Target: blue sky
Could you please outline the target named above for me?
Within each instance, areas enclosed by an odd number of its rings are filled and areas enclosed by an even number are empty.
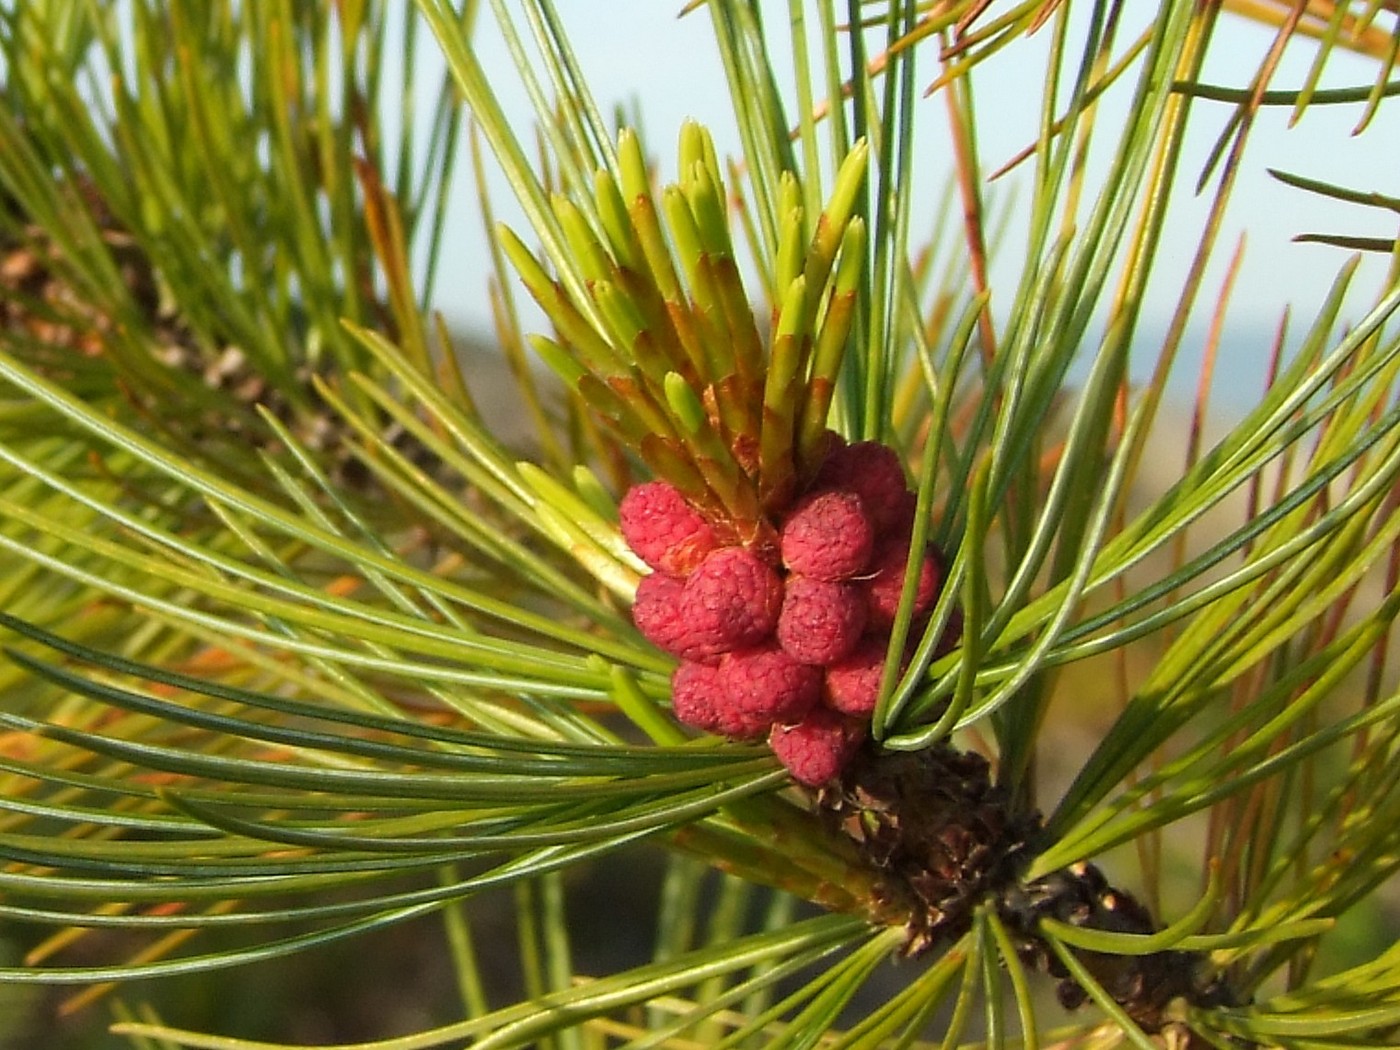
[[[1372,210],[1334,204],[1272,180],[1264,169],[1275,167],[1365,190],[1400,195],[1393,173],[1400,170],[1400,104],[1391,103],[1361,137],[1350,134],[1361,106],[1313,107],[1296,129],[1287,129],[1287,109],[1265,110],[1249,143],[1230,214],[1205,280],[1197,325],[1202,327],[1240,233],[1248,235],[1244,260],[1228,316],[1235,343],[1254,347],[1223,366],[1246,378],[1261,371],[1262,346],[1286,305],[1305,320],[1321,301],[1347,252],[1323,246],[1291,243],[1294,234],[1313,230],[1393,237],[1397,219]],[[711,128],[721,153],[738,153],[738,141],[706,12],[678,18],[679,0],[561,0],[559,8],[599,104],[636,104],[665,176],[672,170],[667,150],[683,120],[694,117]],[[1231,107],[1202,103],[1186,146],[1187,174],[1173,205],[1178,215],[1161,250],[1157,277],[1144,310],[1148,323],[1165,323],[1195,248],[1198,225],[1214,189],[1195,197],[1191,183]],[[1040,63],[1021,59],[989,63],[978,75],[981,148],[990,168],[1031,141],[1038,113]],[[483,236],[469,186],[463,183],[444,260],[437,305],[454,321],[484,328],[489,317],[482,292],[487,272]],[[1238,87],[1272,41],[1271,31],[1226,17],[1204,79]],[[509,113],[518,114],[523,137],[532,118],[488,15],[483,14],[478,47],[493,72]],[[929,227],[949,165],[934,160],[921,165],[924,182],[912,188],[917,203],[928,201],[914,228]],[[1367,84],[1376,73],[1373,61],[1338,54],[1329,66],[1324,85]],[[1356,315],[1373,299],[1386,277],[1386,260],[1376,255],[1364,263],[1355,286]],[[1303,82],[1311,56],[1307,45],[1292,46],[1273,85],[1289,88]],[[936,98],[921,102],[919,118],[930,126],[922,140],[936,152],[943,133],[943,108]],[[1007,250],[993,277],[1010,291],[1015,277],[1014,251]],[[765,2],[772,30],[784,30],[786,3]],[[495,204],[507,220],[511,215],[504,184],[492,184]],[[924,60],[932,80],[932,55]]]

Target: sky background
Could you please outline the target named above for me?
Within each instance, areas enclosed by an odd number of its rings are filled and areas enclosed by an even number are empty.
[[[1226,228],[1222,231],[1195,315],[1193,345],[1198,346],[1237,239],[1247,235],[1243,266],[1232,298],[1219,370],[1224,399],[1257,397],[1269,342],[1285,305],[1293,309],[1295,341],[1349,253],[1336,248],[1291,242],[1297,232],[1323,232],[1394,237],[1397,218],[1375,210],[1337,204],[1279,183],[1265,173],[1270,166],[1364,190],[1400,195],[1400,103],[1390,103],[1360,137],[1351,133],[1363,109],[1361,105],[1314,106],[1291,131],[1286,107],[1265,109],[1249,142]],[[673,143],[683,120],[693,118],[709,126],[721,155],[739,152],[722,69],[706,11],[678,18],[679,0],[559,0],[558,7],[598,103],[607,112],[615,103],[637,107],[664,180],[674,176]],[[1170,225],[1144,310],[1145,330],[1163,327],[1173,310],[1214,185],[1197,197],[1193,182],[1232,109],[1224,104],[1198,103]],[[1041,61],[1029,59],[1019,42],[1009,58],[996,57],[977,73],[980,148],[988,171],[1032,141],[1039,109]],[[490,315],[484,290],[489,270],[482,227],[463,160],[434,304],[455,322],[485,333]],[[946,142],[946,112],[937,97],[918,104],[919,140],[935,157],[917,160],[913,229],[931,229],[951,164],[935,156]],[[1272,30],[1224,17],[1203,79],[1211,83],[1242,87],[1272,41]],[[478,26],[478,48],[519,134],[525,138],[534,119],[488,12]],[[1024,206],[1012,213],[1010,235],[993,269],[993,286],[1008,300],[1019,268],[1014,249],[1026,215]],[[1375,62],[1337,52],[1328,67],[1322,86],[1368,85],[1375,76]],[[1386,257],[1372,254],[1359,271],[1349,317],[1355,319],[1376,296],[1386,277]],[[1291,45],[1273,87],[1301,85],[1311,61],[1310,45]],[[764,0],[771,37],[786,40],[786,3]],[[493,181],[493,202],[507,222],[515,217],[504,181]],[[1129,91],[1115,91],[1105,103],[1104,127],[1112,127]],[[440,59],[431,48],[423,48],[419,84],[431,82]],[[921,82],[932,81],[937,63],[928,47],[919,67]],[[1181,372],[1187,388],[1194,384],[1189,351]],[[1014,190],[1014,175],[996,189],[1002,195]],[[1047,33],[1033,47],[1041,55]]]

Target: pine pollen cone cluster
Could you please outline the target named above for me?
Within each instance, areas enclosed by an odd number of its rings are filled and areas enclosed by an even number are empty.
[[[672,677],[673,711],[679,722],[738,740],[764,739],[798,782],[814,787],[837,777],[867,737],[910,558],[915,505],[896,452],[878,442],[845,443],[835,438],[813,481],[775,523],[779,540],[775,553],[722,543],[711,524],[669,483],[655,480],[629,488],[620,505],[620,528],[631,549],[654,571],[639,584],[633,609],[634,623],[646,638],[681,660]],[[940,593],[945,564],[941,552],[929,544],[920,553],[911,640],[919,638]],[[939,641],[941,650],[956,644],[959,629],[953,624]]]

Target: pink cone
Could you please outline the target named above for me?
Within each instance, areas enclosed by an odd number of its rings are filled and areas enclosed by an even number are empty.
[[[811,787],[816,787],[837,777],[857,751],[865,738],[866,730],[862,723],[845,717],[824,707],[817,707],[812,710],[801,723],[775,726],[769,736],[769,746],[797,781]]]
[[[794,574],[788,578],[776,632],[778,643],[793,658],[807,664],[824,665],[843,658],[856,647],[865,628],[867,617],[867,604],[859,587],[853,584],[825,581]]]
[[[821,675],[817,669],[798,663],[774,645],[728,653],[720,663],[717,677],[725,696],[720,708],[721,719],[742,731],[730,735],[749,735],[756,730],[766,732],[773,723],[799,721],[818,703],[821,689]]]
[[[688,726],[708,732],[722,732],[723,720],[720,714],[723,693],[716,667],[684,660],[672,674],[672,710],[677,720]]]
[[[812,488],[826,488],[852,492],[859,496],[878,530],[887,530],[901,513],[908,487],[898,454],[891,448],[875,441],[865,441],[834,448],[828,455],[818,472]]]
[[[865,585],[869,611],[869,627],[876,630],[888,630],[893,624],[899,605],[909,554],[908,538],[886,540],[879,544],[871,563],[871,574]],[[943,574],[942,559],[936,547],[928,544],[922,557],[914,606],[914,617],[922,616],[931,609],[939,596]]]
[[[868,719],[875,709],[889,641],[886,635],[866,635],[850,655],[826,667],[824,685],[824,698],[827,706],[848,716]]]
[[[783,563],[793,572],[817,579],[831,581],[846,579],[863,571],[869,562],[874,542],[874,526],[859,496],[849,491],[824,490],[810,494],[799,501],[782,524],[780,538]]]
[[[688,503],[677,489],[665,481],[653,481],[632,486],[623,497],[619,509],[620,529],[630,548],[650,567],[676,575],[685,576],[718,544],[713,531],[701,514]]]
[[[682,655],[697,659],[707,658],[738,649],[751,647],[768,639],[776,626],[783,599],[783,583],[775,569],[744,548],[726,547],[712,551],[687,580],[679,600],[678,613],[682,629],[681,641]]]

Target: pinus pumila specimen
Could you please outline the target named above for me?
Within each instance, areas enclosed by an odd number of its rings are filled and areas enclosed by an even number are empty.
[[[495,154],[528,225],[495,231],[499,337],[512,362],[524,361],[514,299],[523,285],[549,319],[528,341],[565,388],[556,407],[517,369],[536,452],[519,460],[484,423],[452,358],[431,352],[411,235],[437,243],[446,221],[426,203],[453,150],[455,96],[443,93],[425,169],[405,142],[392,178],[374,115],[389,5],[99,7],[55,2],[4,15],[6,246],[63,273],[58,296],[6,284],[7,318],[62,304],[76,342],[19,323],[6,333],[3,529],[8,627],[0,913],[29,953],[4,979],[85,987],[69,1003],[109,996],[133,1045],[239,1046],[136,1013],[146,985],[106,983],[207,971],[232,990],[247,966],[424,916],[440,916],[463,1001],[436,1029],[383,1046],[627,1044],[1389,1046],[1400,1023],[1400,952],[1344,937],[1346,923],[1379,925],[1399,856],[1395,697],[1384,662],[1395,605],[1395,284],[1361,304],[1347,262],[1319,315],[1287,339],[1260,402],[1212,449],[1191,448],[1176,483],[1140,510],[1127,501],[1199,283],[1188,274],[1177,322],[1156,346],[1136,314],[1179,178],[1183,129],[1233,105],[1199,257],[1209,258],[1260,94],[1197,84],[1219,12],[1214,5],[791,6],[780,26],[738,0],[707,3],[743,135],[743,157],[719,158],[705,129],[610,129],[592,101],[552,4],[493,11],[539,106],[538,150],[505,120],[471,37],[473,11],[421,0],[401,36],[405,71],[419,48],[439,46],[474,123],[472,161]],[[989,218],[972,83],[1034,28],[1053,37],[1040,137],[1019,172],[1033,198],[1014,287],[991,287]],[[668,857],[651,958],[610,972],[581,971],[564,884],[598,857]],[[720,623],[680,655],[661,648],[689,580],[717,555],[711,609],[741,562],[772,598],[739,634]],[[924,246],[907,196],[921,106],[952,116],[950,226]],[[512,892],[523,994],[508,1002],[486,993],[478,895]],[[170,341],[243,349],[266,412],[160,357]],[[1099,729],[1068,785],[1040,782],[1038,755],[1091,706]],[[872,536],[821,556],[799,539],[811,504],[855,497],[840,514]],[[830,463],[856,447],[887,449],[906,498],[873,496]],[[680,546],[621,528],[637,491],[675,493]],[[1379,11],[1346,6],[1323,25],[1320,63],[1344,39],[1375,52]],[[204,410],[213,398],[275,437],[236,461]],[[91,68],[115,71],[115,103],[91,114],[73,85]],[[1233,499],[1249,511],[1193,553],[1188,530]],[[324,449],[273,402],[294,401],[317,373],[298,419],[326,418]],[[791,48],[799,89],[786,106],[769,58]],[[1124,126],[1099,126],[1102,92],[1132,94]],[[765,710],[768,676],[818,684]],[[1384,207],[1386,200],[1291,176],[1305,190]],[[83,219],[56,205],[65,193],[103,202]],[[859,703],[835,669],[861,653]],[[1112,156],[1101,178],[1075,163],[1090,148]],[[1127,381],[1137,354],[1157,355],[1151,381]],[[782,628],[783,604],[810,591],[808,610]],[[1319,28],[1310,6],[1279,32]],[[863,600],[833,620],[834,593]],[[332,464],[356,462],[366,489]]]

